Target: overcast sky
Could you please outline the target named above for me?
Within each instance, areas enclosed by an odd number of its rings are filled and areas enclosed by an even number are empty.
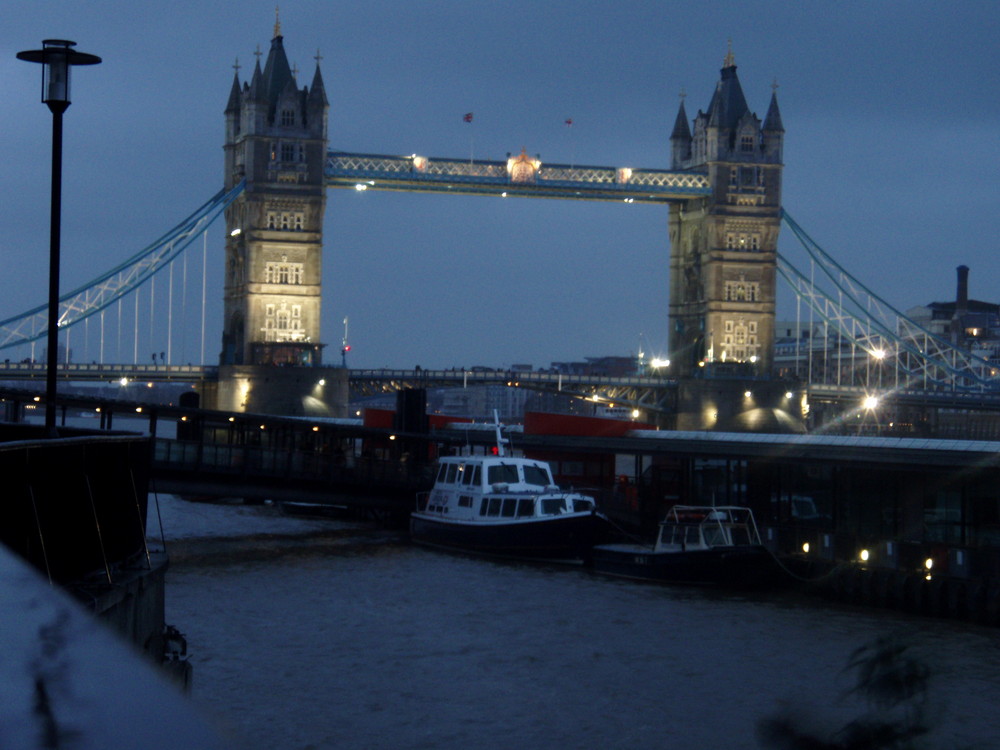
[[[707,107],[730,39],[748,105],[763,118],[775,80],[786,134],[783,206],[814,238],[864,281],[900,308],[954,298],[956,265],[971,266],[970,296],[1000,303],[997,210],[1000,146],[999,3],[984,2],[689,2],[549,0],[535,2],[287,0],[279,10],[285,48],[303,86],[311,83],[318,49],[330,104],[329,147],[356,152],[498,159],[523,147],[546,162],[669,168],[669,136],[683,89],[689,116]],[[327,362],[337,363],[344,316],[350,317],[351,366],[437,367],[550,363],[599,355],[667,354],[668,258],[667,209],[656,206],[345,191],[329,191],[324,236],[324,328]],[[69,38],[104,63],[73,71],[73,103],[65,117],[62,290],[74,288],[119,263],[164,233],[222,186],[223,113],[238,57],[241,82],[250,76],[257,44],[266,54],[274,27],[273,1],[137,3],[120,0],[6,0],[0,37],[0,126],[6,159],[0,172],[0,250],[6,271],[0,284],[0,319],[46,301],[51,115],[39,100],[41,68],[14,59],[19,50],[39,48],[44,38]],[[175,318],[187,322],[170,343],[175,364],[200,359],[199,242],[180,315],[180,278],[175,279]],[[206,362],[215,364],[221,344],[222,222],[210,231]],[[165,326],[140,325],[140,362],[168,347]],[[134,353],[112,331],[109,313],[105,361]],[[94,322],[89,343],[72,342],[76,360],[98,358]],[[794,262],[803,258],[789,230],[778,246]],[[779,289],[779,316],[795,314],[790,292]],[[166,282],[157,281],[157,318],[164,316]]]

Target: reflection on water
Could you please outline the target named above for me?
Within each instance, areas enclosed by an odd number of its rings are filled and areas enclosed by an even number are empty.
[[[168,578],[168,620],[186,632],[194,654],[195,699],[260,748],[756,748],[755,721],[782,709],[809,713],[834,728],[859,714],[859,704],[839,697],[852,681],[843,669],[852,650],[878,636],[903,628],[937,669],[930,693],[944,714],[934,747],[1000,747],[998,633],[989,629],[845,607],[788,595],[744,596],[597,578],[583,570],[481,560],[392,543],[302,539],[296,550],[258,560],[245,554],[231,555],[229,543],[176,555]]]

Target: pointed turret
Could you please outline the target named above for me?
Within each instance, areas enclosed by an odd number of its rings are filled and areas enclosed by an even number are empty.
[[[274,104],[290,84],[294,86],[294,78],[283,47],[283,37],[279,35],[272,39],[270,49],[263,72],[263,84],[265,96],[270,103]]]
[[[266,96],[263,84],[263,78],[260,66],[259,56],[258,56],[253,74],[251,79],[248,98],[253,101],[260,101]]]
[[[670,139],[672,158],[672,168],[683,168],[683,163],[690,159],[692,138],[685,109],[683,95]]]
[[[774,83],[771,100],[762,128],[762,141],[765,152],[777,162],[782,161],[783,140],[784,130],[776,95],[777,84]]]
[[[234,75],[234,79],[225,111],[226,113],[239,112],[242,97],[238,74],[238,70]]]
[[[319,56],[317,52],[317,64],[308,97],[308,105],[312,107],[317,105],[327,107],[329,103],[325,93],[325,88],[320,70],[318,59]]]

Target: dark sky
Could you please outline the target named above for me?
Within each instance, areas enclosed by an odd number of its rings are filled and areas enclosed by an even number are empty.
[[[997,72],[1000,5],[994,2],[664,2],[561,0],[538,2],[301,0],[280,4],[285,48],[303,86],[311,81],[318,49],[330,104],[329,147],[344,151],[499,159],[524,147],[543,161],[651,168],[669,168],[669,136],[683,89],[689,116],[708,105],[730,39],[750,109],[763,118],[775,80],[786,132],[784,208],[856,276],[901,308],[954,297],[955,265],[971,266],[970,296],[1000,302],[996,224],[1000,154],[1000,76]],[[325,227],[323,340],[331,346],[326,360],[337,361],[344,316],[350,317],[351,366],[437,367],[547,363],[601,355],[645,353],[667,356],[667,209],[653,206],[329,191]],[[121,0],[7,0],[0,37],[0,132],[4,140],[0,247],[7,271],[0,285],[0,319],[44,302],[46,296],[51,116],[39,100],[41,67],[15,60],[16,51],[39,48],[44,38],[66,38],[105,60],[100,66],[74,70],[73,103],[66,115],[62,287],[66,291],[109,269],[160,236],[222,186],[223,113],[237,57],[247,79],[258,43],[266,53],[276,19],[271,1],[138,3]],[[189,265],[182,315],[181,282],[175,279],[174,363],[199,360],[200,245]],[[222,225],[210,231],[206,360],[216,361],[221,335]],[[165,327],[140,324],[140,353],[167,349]],[[109,313],[105,361],[117,360],[113,339],[130,360],[134,348],[112,333]],[[90,342],[72,344],[77,360],[98,358],[93,324]],[[784,229],[779,250],[805,266],[793,237]],[[778,316],[795,315],[790,292],[781,289]],[[165,315],[166,282],[157,281],[157,318]]]

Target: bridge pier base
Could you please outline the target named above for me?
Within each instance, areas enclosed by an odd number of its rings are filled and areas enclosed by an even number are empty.
[[[683,378],[679,380],[676,429],[684,431],[708,430],[734,432],[805,433],[805,423],[802,411],[803,392],[801,388],[789,387],[789,383],[747,378],[706,377],[702,378]]]
[[[227,411],[277,415],[343,418],[348,416],[348,370],[340,367],[297,367],[234,365],[220,367],[218,382],[213,390],[206,388],[203,397],[203,408]]]

